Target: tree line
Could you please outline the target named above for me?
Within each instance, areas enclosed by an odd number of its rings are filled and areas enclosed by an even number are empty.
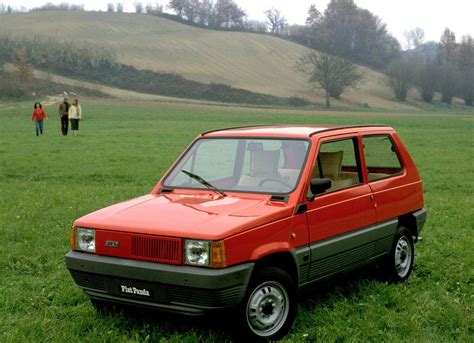
[[[423,54],[423,45],[421,41],[423,36],[421,29],[417,29],[418,37],[413,44],[413,49],[400,58],[392,62],[386,70],[387,82],[398,100],[405,101],[409,90],[415,87],[422,101],[429,103],[433,102],[435,92],[439,92],[441,96],[441,101],[450,105],[455,96],[463,98],[465,105],[472,106],[474,102],[474,39],[469,35],[463,36],[458,43],[455,33],[446,27],[441,37],[437,47],[435,56]]]

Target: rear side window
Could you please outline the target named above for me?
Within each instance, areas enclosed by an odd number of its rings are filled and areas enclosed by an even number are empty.
[[[363,138],[364,151],[368,175],[369,182],[400,174],[402,171],[402,166],[394,145],[389,135],[378,135],[376,136],[367,136]]]

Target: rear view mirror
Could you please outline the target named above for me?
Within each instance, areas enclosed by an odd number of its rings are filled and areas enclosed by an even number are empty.
[[[310,186],[311,192],[314,196],[323,193],[330,188],[331,188],[332,184],[331,180],[327,178],[315,178],[311,180]]]

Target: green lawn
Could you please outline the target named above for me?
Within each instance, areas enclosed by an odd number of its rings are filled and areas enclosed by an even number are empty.
[[[288,341],[401,341],[420,342],[474,341],[474,263],[473,246],[474,118],[473,114],[359,113],[319,113],[193,105],[146,103],[101,104],[83,102],[84,117],[78,138],[60,136],[56,107],[46,108],[51,118],[45,125],[45,136],[36,138],[31,120],[32,104],[0,104],[0,341],[102,342],[149,341],[196,342],[233,340],[229,330],[220,330],[220,324],[209,324],[210,320],[192,321],[149,313],[146,318],[136,318],[136,314],[99,315],[94,311],[87,298],[75,285],[65,267],[63,255],[69,250],[70,225],[74,219],[95,209],[148,192],[178,155],[198,133],[212,128],[267,123],[335,123],[348,124],[381,123],[395,127],[407,146],[420,170],[424,182],[428,220],[423,232],[423,241],[417,245],[415,269],[407,283],[396,285],[386,284],[370,273],[348,277],[317,290],[299,301],[299,310],[294,326],[287,337]]]

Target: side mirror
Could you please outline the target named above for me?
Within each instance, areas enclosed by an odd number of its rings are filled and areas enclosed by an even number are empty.
[[[315,178],[311,180],[310,187],[311,193],[313,194],[313,198],[317,195],[323,193],[330,188],[331,188],[332,184],[331,180],[327,178]]]

